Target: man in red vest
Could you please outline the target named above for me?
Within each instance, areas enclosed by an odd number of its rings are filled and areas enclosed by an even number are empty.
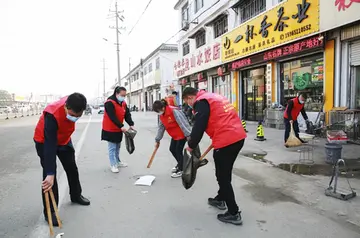
[[[286,109],[284,113],[284,117],[285,131],[284,140],[286,144],[286,142],[289,136],[291,129],[291,123],[292,123],[295,134],[300,140],[301,142],[305,143],[299,136],[299,127],[297,119],[300,113],[301,113],[304,119],[304,120],[308,121],[308,117],[304,108],[304,104],[306,99],[301,93],[299,96],[288,101],[288,103]]]
[[[212,141],[212,145],[214,149],[213,155],[215,163],[216,172],[216,176],[219,186],[217,197],[208,199],[208,204],[222,210],[226,210],[226,206],[228,210],[225,214],[218,214],[217,218],[223,222],[238,225],[242,224],[241,212],[240,212],[236,202],[234,193],[231,182],[232,172],[234,163],[238,155],[244,144],[245,138],[247,137],[239,117],[233,105],[224,97],[217,94],[204,92],[188,86],[183,92],[183,99],[189,106],[193,108],[195,116],[195,120],[188,144],[188,150],[191,151],[198,145],[204,133],[208,134]]]
[[[79,93],[74,93],[48,105],[44,110],[36,126],[34,136],[35,145],[37,153],[40,158],[41,165],[43,169],[42,195],[45,220],[48,221],[46,210],[45,199],[44,193],[53,190],[57,205],[59,200],[58,187],[56,177],[56,156],[58,156],[66,173],[69,185],[71,201],[81,205],[90,205],[90,201],[82,196],[82,190],[79,179],[79,175],[75,157],[75,151],[71,140],[71,136],[75,129],[75,122],[82,116],[83,112],[86,108],[87,102],[85,96]],[[57,220],[55,216],[54,209],[51,204],[52,220],[54,226],[58,226]]]
[[[166,97],[165,98],[166,102],[167,100],[167,105],[171,106],[178,107],[177,100],[176,101],[177,93],[176,91],[173,91],[172,94]]]

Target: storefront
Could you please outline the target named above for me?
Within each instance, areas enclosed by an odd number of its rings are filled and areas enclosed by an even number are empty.
[[[223,63],[229,63],[230,67],[233,72],[233,76],[238,78],[238,84],[237,97],[240,116],[246,120],[257,121],[264,119],[264,110],[274,103],[285,102],[285,96],[284,86],[280,79],[281,75],[280,71],[282,61],[286,67],[289,65],[285,63],[295,61],[290,57],[302,58],[305,50],[312,48],[317,48],[319,41],[315,41],[316,45],[313,45],[313,40],[309,38],[307,42],[288,43],[316,34],[319,30],[319,0],[308,1],[300,0],[295,0],[291,1],[285,1],[241,25],[222,37],[222,46],[223,46],[221,58]],[[299,81],[302,79],[301,70],[295,64],[293,70],[286,68],[285,73],[293,73],[295,79]],[[287,85],[291,84],[292,77],[287,75],[288,81]],[[292,91],[286,91],[288,97],[295,92]],[[305,80],[310,76],[307,73]]]
[[[343,61],[342,74],[342,79],[347,79],[342,81],[341,88],[342,88],[341,92],[346,95],[342,95],[342,105],[346,106],[352,109],[360,109],[360,39],[359,41],[360,33],[360,24],[357,24],[350,27],[346,28],[341,31],[342,49],[342,57]]]

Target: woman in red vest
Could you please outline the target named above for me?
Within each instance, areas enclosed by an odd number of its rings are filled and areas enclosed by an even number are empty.
[[[176,160],[177,164],[172,170],[171,178],[181,177],[183,168],[183,149],[187,140],[191,132],[191,128],[189,124],[187,119],[181,110],[176,107],[169,106],[165,100],[156,100],[153,105],[153,109],[159,116],[159,126],[156,138],[155,139],[156,143],[155,147],[159,147],[160,141],[163,137],[165,130],[167,131],[171,138],[170,148],[169,149],[172,154]]]
[[[58,101],[49,104],[44,110],[35,128],[34,137],[35,145],[37,153],[40,158],[41,165],[43,169],[43,177],[42,188],[44,193],[52,189],[54,194],[57,205],[59,200],[58,187],[56,177],[56,157],[57,155],[66,173],[69,184],[71,202],[83,205],[90,205],[90,201],[82,196],[82,190],[79,178],[79,174],[75,158],[75,151],[70,137],[75,130],[75,122],[82,116],[83,112],[86,108],[87,102],[85,96],[79,93],[74,93],[66,97],[62,98]],[[54,209],[51,203],[51,214],[54,227],[59,225],[55,216]],[[43,193],[42,195],[45,221],[48,221],[46,210],[45,197]]]
[[[127,164],[121,161],[119,157],[120,149],[120,145],[122,140],[123,134],[127,129],[125,128],[124,119],[133,130],[134,123],[132,119],[130,111],[125,101],[126,89],[122,87],[117,86],[114,91],[113,95],[109,97],[105,103],[105,110],[102,125],[102,132],[101,139],[108,142],[108,150],[111,170],[114,174],[119,172],[119,167],[127,167]]]
[[[284,142],[286,143],[287,140],[289,136],[291,129],[291,123],[292,123],[296,137],[298,137],[301,142],[305,143],[306,142],[299,138],[299,127],[297,119],[300,113],[301,113],[305,121],[308,121],[308,117],[304,108],[304,104],[306,99],[301,93],[299,96],[288,101],[288,104],[284,113],[284,119],[285,129]]]
[[[183,99],[195,112],[195,116],[194,123],[188,143],[188,150],[191,151],[197,147],[203,136],[204,132],[211,138],[214,151],[213,155],[215,164],[216,176],[219,186],[217,197],[208,199],[208,204],[221,210],[229,209],[226,213],[216,216],[220,221],[237,225],[242,225],[242,220],[241,213],[237,205],[231,182],[232,172],[234,163],[238,155],[244,144],[245,139],[247,136],[240,119],[233,105],[224,97],[218,94],[204,92],[188,86],[183,92]]]

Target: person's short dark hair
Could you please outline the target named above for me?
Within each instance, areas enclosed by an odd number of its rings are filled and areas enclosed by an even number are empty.
[[[182,97],[183,99],[187,97],[188,96],[196,96],[198,92],[199,91],[195,88],[191,87],[187,87],[183,90]]]
[[[75,113],[79,113],[85,110],[86,109],[87,101],[86,97],[82,94],[80,93],[76,93],[76,92],[68,96],[66,103],[66,107],[71,110],[75,112]]]
[[[177,96],[179,94],[175,91],[173,91],[172,94],[173,95]]]
[[[302,96],[306,101],[307,98],[307,94],[303,93],[300,93],[298,97]]]
[[[127,91],[125,87],[120,86],[116,86],[114,90],[114,94],[113,92],[114,95],[121,92],[122,91]]]
[[[158,112],[160,111],[168,105],[166,100],[162,99],[163,100],[156,100],[153,104],[153,111]]]

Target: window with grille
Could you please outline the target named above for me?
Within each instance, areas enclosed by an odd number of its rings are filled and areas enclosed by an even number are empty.
[[[149,73],[152,72],[152,63],[150,63],[149,66]]]
[[[156,61],[156,69],[159,69],[160,67],[160,58],[157,58]]]
[[[204,5],[204,0],[195,0],[195,13],[197,13]]]
[[[216,38],[222,35],[228,31],[228,19],[227,15],[225,16],[224,16],[214,22],[214,37]]]
[[[205,31],[200,31],[200,33],[199,31],[195,37],[196,44],[196,48],[198,48],[206,44],[206,35]]]
[[[182,27],[184,27],[187,23],[189,19],[189,14],[188,3],[186,3],[182,8]]]
[[[240,15],[240,22],[242,23],[256,16],[262,12],[266,10],[266,0],[245,0],[238,7]]]
[[[188,53],[189,55],[190,50],[190,46],[189,41],[185,41],[187,42],[183,43],[182,47],[183,49],[183,56],[187,55]]]

